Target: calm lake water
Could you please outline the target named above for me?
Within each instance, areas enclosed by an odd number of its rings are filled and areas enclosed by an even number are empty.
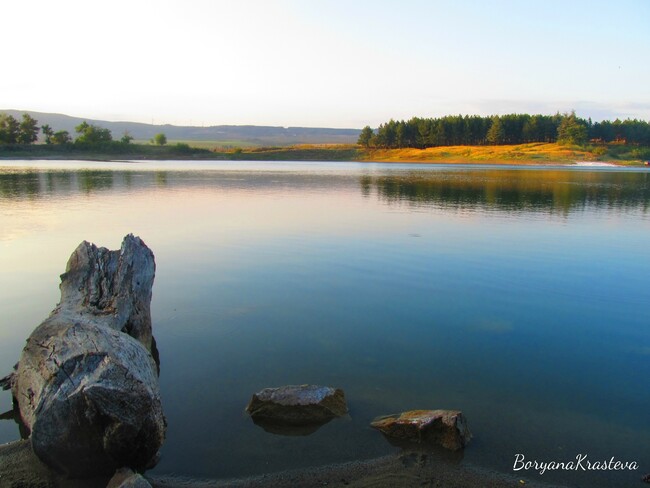
[[[650,173],[644,169],[441,166],[335,163],[152,162],[148,163],[36,162],[1,161],[0,170],[0,377],[11,370],[30,331],[46,317],[59,299],[58,282],[70,254],[83,239],[115,250],[126,233],[138,234],[153,250],[158,264],[152,306],[155,334],[161,354],[161,390],[169,428],[160,463],[153,473],[211,477],[235,477],[380,456],[397,450],[367,425],[376,416],[412,409],[447,408],[464,410],[475,438],[464,452],[463,462],[511,474],[516,453],[542,461],[568,461],[583,453],[595,460],[637,461],[638,472],[517,472],[519,477],[584,486],[629,486],[650,470],[650,299]],[[329,423],[310,436],[294,437],[268,434],[242,413],[252,393],[265,387],[308,383],[331,385],[345,389],[351,415]],[[18,430],[11,421],[1,421],[0,443],[18,439]],[[11,408],[10,394],[0,393],[0,411]]]

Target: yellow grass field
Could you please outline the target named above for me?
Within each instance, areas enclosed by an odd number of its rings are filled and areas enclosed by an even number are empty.
[[[424,162],[459,163],[536,164],[570,163],[578,161],[596,161],[604,159],[588,151],[568,147],[553,143],[530,143],[518,145],[490,146],[449,146],[420,149],[407,148],[403,149],[371,149],[362,151],[360,160],[383,162]]]

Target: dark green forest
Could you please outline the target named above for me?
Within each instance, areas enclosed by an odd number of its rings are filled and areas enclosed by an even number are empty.
[[[388,149],[467,145],[502,145],[541,142],[580,145],[590,142],[610,143],[614,142],[641,145],[650,145],[650,124],[646,121],[633,119],[596,122],[576,116],[575,111],[568,114],[542,115],[515,114],[488,116],[451,115],[438,118],[424,118],[414,117],[407,121],[391,121],[381,124],[375,131],[367,125],[361,132],[358,143],[367,148],[381,148]]]

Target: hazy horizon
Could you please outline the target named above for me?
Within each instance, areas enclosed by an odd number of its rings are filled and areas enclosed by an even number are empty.
[[[347,128],[375,127],[391,118],[434,117],[451,114],[555,113],[575,110],[579,116],[597,120],[621,118],[650,119],[650,64],[645,62],[650,51],[646,22],[650,15],[650,3],[642,0],[562,2],[558,0],[539,2],[498,1],[494,2],[408,0],[397,5],[386,0],[349,2],[328,0],[315,4],[290,0],[224,2],[163,0],[155,3],[116,0],[109,5],[70,0],[53,3],[37,0],[27,3],[12,2],[4,6],[6,38],[14,40],[15,51],[7,74],[0,79],[0,107],[75,116],[93,119],[188,126],[235,125]]]
[[[237,124],[222,123],[214,124],[178,124],[161,122],[152,124],[152,122],[134,120],[120,119],[116,119],[112,120],[108,118],[98,117],[89,117],[82,114],[76,114],[56,112],[46,112],[24,108],[5,107],[0,109],[0,113],[8,112],[45,114],[57,116],[69,117],[77,119],[93,120],[106,122],[117,123],[138,124],[153,125],[162,127],[166,126],[204,128],[215,127],[224,127],[228,126],[237,127],[244,127],[248,126],[255,127],[267,127],[282,128],[286,129],[290,128],[323,129],[357,130],[361,130],[363,127],[332,127],[303,125],[299,126],[295,125],[269,124],[245,124],[247,123]]]

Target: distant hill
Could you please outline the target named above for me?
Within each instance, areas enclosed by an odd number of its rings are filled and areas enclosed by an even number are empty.
[[[210,127],[192,126],[158,125],[130,122],[115,122],[75,117],[61,114],[45,113],[31,111],[5,110],[0,109],[0,113],[11,115],[19,120],[23,113],[28,113],[38,121],[39,125],[48,124],[54,131],[67,130],[70,134],[75,135],[75,127],[84,121],[110,130],[115,139],[119,139],[126,131],[137,140],[150,140],[158,133],[164,133],[169,141],[212,141],[218,144],[236,145],[240,144],[265,146],[270,145],[314,144],[355,144],[361,130],[353,129],[260,126],[247,125],[241,126],[231,125],[209,126]]]

